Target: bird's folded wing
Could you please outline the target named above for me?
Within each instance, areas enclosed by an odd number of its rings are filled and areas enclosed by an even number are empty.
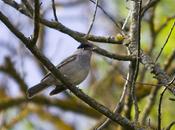
[[[71,56],[70,56],[65,59],[58,65],[55,67],[58,69],[72,61],[76,59],[77,55],[76,54]],[[41,82],[47,78],[47,77],[51,75],[50,71],[49,73],[47,73],[41,81]]]
[[[74,61],[77,57],[76,53],[75,55],[70,56],[68,57],[64,60],[58,65],[55,67],[58,69],[64,66],[70,62]]]

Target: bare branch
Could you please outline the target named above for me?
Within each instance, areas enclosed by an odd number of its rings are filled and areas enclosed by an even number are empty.
[[[99,0],[96,0],[94,13],[93,16],[90,26],[87,33],[85,37],[89,35],[93,26],[93,24],[94,24],[97,11],[97,7],[98,7]]]
[[[170,129],[174,126],[172,125],[175,125],[175,121],[174,121],[165,129],[168,130],[172,130]]]
[[[172,16],[167,18],[167,20],[156,30],[156,34],[159,34],[166,26],[167,28],[168,23],[175,18],[175,15]]]
[[[40,10],[40,7],[39,0],[35,0],[35,6],[34,11],[35,9],[34,16],[34,27],[33,36],[31,40],[31,44],[36,45],[36,43],[38,38],[39,32],[39,27],[40,29],[39,24],[40,12],[39,14]]]
[[[30,13],[31,16],[33,16],[33,8],[27,0],[22,0],[22,1]],[[3,1],[7,1],[9,0],[5,0]],[[10,1],[11,1],[12,0],[10,0]],[[15,1],[14,0],[14,2],[15,2]]]
[[[98,47],[98,46],[93,45],[94,47],[93,46],[93,51],[101,55],[114,59],[125,61],[131,61],[136,59],[132,56],[126,56],[128,55],[124,56],[112,53],[110,53],[107,51],[103,49]],[[87,43],[90,44],[92,43]]]
[[[161,94],[159,101],[158,114],[158,130],[161,130],[161,108],[163,96],[165,92],[167,89],[168,88],[164,88],[163,92]]]
[[[122,30],[118,24],[113,17],[108,14],[103,8],[103,7],[98,4],[97,6],[101,9],[104,14],[112,21],[117,28],[120,33],[123,34],[122,31]],[[88,0],[91,2],[95,4],[96,3],[92,0]]]
[[[131,84],[131,93],[132,97],[135,110],[135,120],[137,123],[139,116],[139,110],[137,102],[137,100],[135,92],[135,82],[136,82],[139,70],[139,65],[140,49],[140,31],[141,27],[140,26],[141,18],[140,14],[141,16],[141,7],[142,3],[141,0],[137,1],[133,1],[131,7],[132,5],[131,12],[131,21],[130,32],[131,38],[130,36],[131,42],[132,43],[128,46],[135,46],[137,50],[136,53],[136,54],[134,52],[134,56],[135,55],[138,55],[137,56],[136,60],[131,62],[130,65],[130,70],[131,68],[130,74],[131,72],[132,78],[129,80],[134,81]],[[133,52],[129,49],[130,53],[132,54]]]
[[[169,56],[165,64],[164,69],[166,70],[170,67],[172,63],[175,58],[175,49],[174,49],[171,55],[170,54],[170,58]]]
[[[158,130],[161,130],[161,109],[162,101],[164,94],[168,87],[166,87],[163,91],[160,96],[158,110]],[[172,83],[173,85],[173,83],[175,80],[175,75],[173,78],[166,86],[170,86]]]
[[[56,21],[58,22],[57,14],[56,13],[55,2],[56,1],[52,0],[52,7],[55,20]]]
[[[157,3],[161,1],[159,0],[149,0],[149,1],[146,6],[142,8],[142,11],[141,16],[143,17],[147,10],[148,12],[148,8],[149,9],[157,4],[159,4]]]
[[[174,21],[169,33],[164,44],[159,53],[157,57],[156,58],[155,63],[156,63],[162,52],[168,42],[169,39],[175,26],[175,21]]]

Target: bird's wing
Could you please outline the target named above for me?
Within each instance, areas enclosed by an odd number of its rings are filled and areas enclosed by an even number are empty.
[[[41,82],[45,80],[45,79],[51,75],[51,74],[52,73],[48,72],[41,81]]]
[[[76,59],[77,57],[77,55],[75,54],[73,55],[68,57],[64,60],[58,65],[55,67],[58,69],[72,61]]]
[[[51,96],[59,93],[67,89],[64,85],[58,85],[55,87],[56,88],[52,90],[49,95]]]
[[[65,59],[58,65],[55,67],[58,69],[72,61],[76,59],[77,55],[75,54],[71,56],[70,56]],[[41,82],[51,75],[51,74],[52,73],[48,72],[41,81]]]

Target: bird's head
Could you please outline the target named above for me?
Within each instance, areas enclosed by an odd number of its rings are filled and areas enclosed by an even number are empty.
[[[79,45],[77,49],[78,49],[91,50],[93,47],[93,45],[89,44],[80,44],[80,47]]]

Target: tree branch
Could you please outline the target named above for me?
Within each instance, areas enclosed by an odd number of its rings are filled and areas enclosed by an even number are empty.
[[[40,7],[39,0],[35,0],[35,6],[34,10],[35,8],[34,17],[34,27],[33,36],[31,40],[31,44],[35,45],[37,41],[39,33],[39,27],[40,29],[39,24],[40,12],[39,14],[40,10]]]
[[[142,3],[141,0],[135,0],[137,1],[132,1],[131,8],[131,17],[130,34],[130,38],[131,42],[128,48],[129,50],[131,55],[135,55],[137,57],[136,60],[131,62],[130,65],[130,72],[131,77],[130,81],[132,81],[130,88],[131,86],[131,94],[135,110],[135,120],[137,123],[139,116],[139,110],[137,102],[136,93],[135,94],[136,88],[135,90],[135,85],[137,78],[139,70],[139,65],[140,61],[139,63],[140,51],[140,34],[141,26],[140,28],[141,16],[141,7]],[[132,46],[134,46],[137,51],[134,54],[130,49],[131,45]]]
[[[56,13],[55,2],[56,1],[52,0],[52,7],[55,20],[56,21],[58,22],[57,14]]]
[[[99,118],[100,116],[100,114],[96,111],[84,105],[76,103],[76,102],[69,100],[52,99],[48,99],[44,97],[40,96],[41,97],[37,97],[30,100],[27,99],[22,97],[11,99],[5,99],[0,101],[0,110],[5,110],[9,108],[18,106],[23,104],[30,103],[35,103],[33,104],[38,105],[54,107],[61,109],[70,111],[81,114],[95,118]]]
[[[66,27],[62,24],[59,22],[49,21],[45,19],[41,18],[39,19],[40,23],[44,24],[44,25],[57,30],[61,31],[61,32],[66,34],[69,35],[74,38],[75,37],[83,37],[87,34],[75,31],[72,30]],[[93,35],[89,35],[89,36],[85,38],[91,41],[103,43],[120,44],[124,43],[123,42],[123,39],[119,39],[112,37],[97,36]],[[1,0],[5,3],[14,8],[18,11],[32,19],[32,17],[27,10],[26,11],[24,7],[23,9],[23,6],[14,1],[8,0]],[[20,11],[19,9],[20,7]]]

